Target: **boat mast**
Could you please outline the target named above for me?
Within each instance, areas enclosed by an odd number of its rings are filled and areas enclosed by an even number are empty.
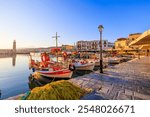
[[[56,39],[56,51],[57,63],[58,61],[58,38],[61,36],[57,36],[57,32],[56,31],[56,36],[51,37]]]

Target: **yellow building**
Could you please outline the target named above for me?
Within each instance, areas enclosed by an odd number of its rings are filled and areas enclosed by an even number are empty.
[[[117,39],[117,41],[115,43],[115,49],[118,50],[135,50],[136,48],[137,47],[134,48],[135,47],[130,48],[132,47],[129,47],[130,43],[134,41],[139,37],[141,36],[141,33],[136,33],[132,34],[129,34],[128,38],[121,38]]]
[[[132,41],[132,43],[128,44],[133,47],[135,46],[138,46],[140,50],[141,49],[145,49],[146,51],[146,49],[150,49],[150,30],[148,30],[146,31],[137,38],[136,40]]]
[[[142,33],[135,33],[133,34],[129,34],[127,42],[127,46],[128,45],[135,40],[140,36],[141,36]]]
[[[116,42],[115,40],[115,49],[118,50],[124,50],[122,49],[126,48],[127,44],[127,38],[119,38],[119,40],[118,38]]]
[[[71,45],[62,45],[62,50],[69,51],[71,51],[75,49],[75,46]]]

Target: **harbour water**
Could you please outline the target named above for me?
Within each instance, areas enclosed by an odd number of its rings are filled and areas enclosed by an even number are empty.
[[[110,100],[119,99],[123,100],[140,99],[150,99],[150,87],[149,89],[150,84],[149,80],[150,76],[149,72],[150,66],[149,67],[150,58],[148,57],[141,57],[140,59],[136,58],[135,58],[130,61],[124,62],[120,64],[111,66],[109,65],[104,71],[104,75],[99,74],[99,70],[94,72],[90,73],[86,71],[86,73],[75,71],[75,73],[70,81],[74,83],[76,85],[80,85],[83,89],[83,87],[91,89],[92,88],[95,92],[91,93],[83,98],[82,99],[94,100],[99,99],[112,99]],[[30,90],[31,86],[32,83],[30,82],[29,77],[32,72],[28,67],[28,63],[29,57],[28,55],[18,55],[15,57],[0,58],[0,81],[1,99],[6,99],[4,98],[13,97],[10,99],[14,99],[13,96],[14,96],[25,93]]]
[[[51,80],[49,80],[46,78],[40,76],[40,77],[37,81],[37,79],[32,80],[30,76],[30,74],[34,73],[31,71],[33,70],[29,70],[29,55],[19,54],[21,55],[0,57],[0,99],[4,99],[15,96],[21,94],[25,93],[31,89],[38,86],[41,86],[49,82],[51,82]],[[72,77],[74,78],[86,74],[90,73],[92,71],[81,71],[83,72],[75,71]],[[56,57],[51,57],[52,60],[56,61]],[[38,60],[39,60],[39,56],[38,56],[33,59]]]
[[[20,94],[27,92],[29,89],[30,91],[29,86],[28,84],[29,82],[28,78],[31,73],[31,72],[28,65],[29,57],[28,55],[15,55],[17,56],[9,57],[0,57],[0,99],[3,99]]]

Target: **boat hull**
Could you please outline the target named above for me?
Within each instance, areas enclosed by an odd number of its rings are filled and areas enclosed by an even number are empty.
[[[100,66],[100,62],[98,61],[95,62],[95,67],[99,67]],[[106,68],[108,66],[108,62],[103,62],[103,67]]]
[[[109,63],[112,64],[119,64],[120,62],[120,60],[109,60]]]
[[[91,63],[93,64],[85,64],[81,65],[83,64],[79,65],[75,65],[76,70],[88,70],[92,71],[94,69],[95,63]]]
[[[51,71],[35,71],[37,72],[42,76],[48,77],[51,78],[71,78],[73,73],[73,72],[67,69],[65,70]]]

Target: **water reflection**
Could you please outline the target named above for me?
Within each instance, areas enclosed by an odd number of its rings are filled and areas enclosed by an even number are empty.
[[[15,53],[12,57],[12,66],[15,66],[16,62],[16,55]]]
[[[16,54],[11,55],[9,54],[3,54],[5,55],[0,54],[0,58],[2,59],[3,57],[3,59],[8,58],[12,58],[12,66],[15,66],[16,64]]]
[[[29,81],[28,86],[29,84],[29,87],[31,90],[36,87],[44,86],[44,85],[53,81],[55,80],[53,79],[49,79],[40,75],[38,76],[34,76],[34,78],[31,74],[28,79]]]
[[[21,55],[9,56],[1,57],[1,54],[0,56],[0,99],[5,99],[9,97],[14,96],[25,93],[30,90],[36,87],[42,86],[46,84],[61,79],[52,79],[44,77],[41,76],[35,79],[32,78],[30,74],[34,73],[31,71],[33,70],[29,70],[29,55]],[[75,77],[83,75],[89,73],[88,71],[84,71],[80,72],[79,71],[75,71],[73,75],[73,77]]]
[[[0,91],[0,98],[1,100],[1,95],[2,93],[0,89]]]
[[[28,63],[29,59],[29,56],[27,55],[22,55],[6,56],[1,56],[0,54],[0,88],[1,92],[0,93],[0,97],[1,99],[5,99],[9,97],[19,95],[17,94],[27,93],[25,92],[29,91],[28,80],[28,76],[32,73],[29,69]]]

